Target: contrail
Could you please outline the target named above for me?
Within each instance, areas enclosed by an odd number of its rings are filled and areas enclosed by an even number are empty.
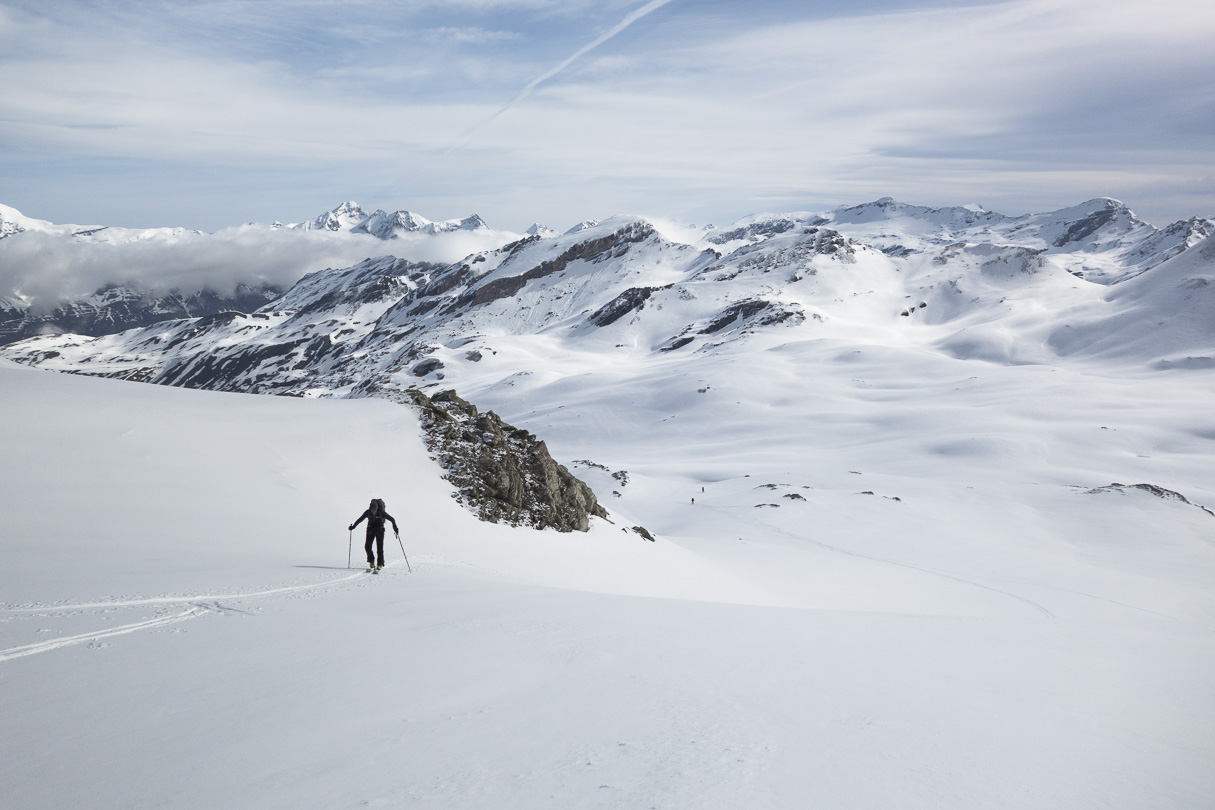
[[[464,132],[444,154],[448,154],[465,143],[470,136],[528,97],[537,86],[561,72],[580,57],[614,37],[633,23],[673,0],[650,0],[650,2],[628,14],[623,20],[594,40],[581,48],[559,64],[531,81],[509,102],[486,119]]]

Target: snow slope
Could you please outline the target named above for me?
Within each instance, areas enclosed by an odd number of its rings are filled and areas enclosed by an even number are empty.
[[[501,385],[492,372],[465,380],[479,398],[546,437],[553,452],[593,484],[618,525],[599,520],[587,536],[482,525],[452,502],[410,410],[384,401],[254,397],[51,374],[0,361],[0,419],[9,426],[0,499],[0,682],[0,775],[6,807],[668,807],[881,808],[1200,807],[1215,794],[1212,679],[1215,674],[1215,517],[1195,504],[1215,504],[1209,386],[1195,371],[1118,374],[1044,366],[1002,366],[910,350],[804,340],[740,357],[701,352],[699,363],[647,352],[627,368],[562,352],[544,357],[544,369]],[[379,577],[346,570],[340,531],[377,495],[402,524],[412,574],[389,537],[390,567]],[[1137,489],[1090,490],[1143,479],[1184,493],[1190,504]],[[620,529],[637,521],[657,532],[655,544]]]

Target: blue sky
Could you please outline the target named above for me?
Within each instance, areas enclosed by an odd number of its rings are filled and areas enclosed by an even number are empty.
[[[179,225],[210,230],[247,221],[302,220],[350,198],[369,208],[407,208],[435,220],[480,213],[495,228],[519,230],[537,220],[559,229],[583,219],[627,213],[719,224],[759,211],[815,210],[887,196],[928,205],[979,203],[1006,213],[1052,210],[1098,196],[1116,196],[1155,224],[1215,211],[1215,9],[1210,0],[1009,0],[1002,2],[635,0],[361,0],[231,0],[95,2],[0,0],[0,201],[42,220],[134,226]]]

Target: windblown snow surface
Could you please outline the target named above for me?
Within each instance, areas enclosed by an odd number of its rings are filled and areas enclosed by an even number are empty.
[[[549,351],[537,337],[513,345],[545,370],[505,385],[469,378],[462,393],[535,431],[598,492],[612,516],[583,536],[481,524],[454,502],[410,409],[380,400],[302,399],[194,391],[51,373],[0,361],[0,415],[6,430],[0,509],[0,806],[7,808],[121,807],[716,808],[1211,808],[1215,791],[1215,515],[1215,432],[1209,371],[997,364],[932,352],[833,342],[775,343],[754,361],[726,353],[684,366],[664,353],[617,365]],[[345,527],[377,496],[400,522],[409,569],[390,533],[383,575],[361,572],[361,534]],[[1130,487],[1092,491],[1113,483],[1150,483],[1186,495],[1191,504]],[[657,535],[654,544],[625,529],[639,523]]]

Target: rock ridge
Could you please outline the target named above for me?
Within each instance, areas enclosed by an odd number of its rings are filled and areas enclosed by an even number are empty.
[[[492,411],[481,413],[476,406],[459,397],[454,391],[440,391],[429,397],[417,389],[396,390],[369,385],[357,392],[362,395],[380,397],[418,408],[428,448],[445,472],[444,477],[456,487],[455,498],[483,521],[540,529],[552,528],[562,532],[588,531],[591,517],[607,518],[607,511],[599,504],[593,490],[552,458],[544,442],[528,431],[508,425]]]

